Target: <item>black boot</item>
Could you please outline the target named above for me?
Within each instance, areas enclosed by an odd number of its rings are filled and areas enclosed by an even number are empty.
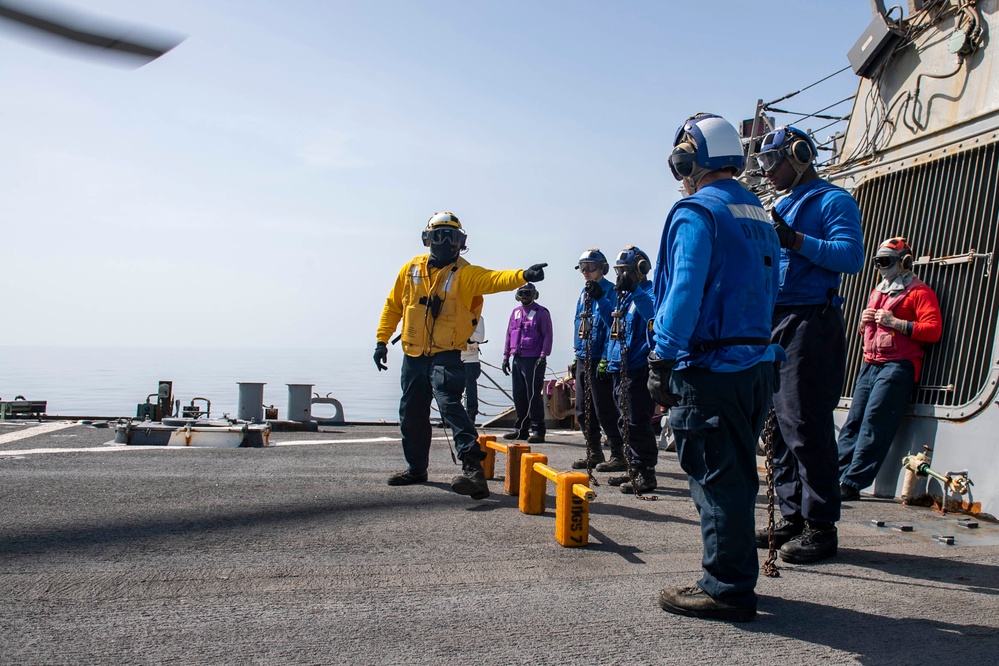
[[[804,519],[799,516],[792,516],[790,517],[784,517],[775,525],[774,534],[774,538],[775,548],[779,548],[792,539],[798,536],[804,531],[805,523]],[[758,549],[769,549],[769,539],[768,530],[765,528],[756,531],[756,544]]]
[[[620,492],[627,494],[634,494],[635,492],[642,493],[648,492],[654,490],[658,485],[654,467],[633,467],[635,482],[633,486],[630,478],[624,477],[628,480],[620,484]]]
[[[427,481],[428,477],[426,472],[420,473],[414,473],[407,470],[390,476],[387,483],[392,486],[410,485],[415,484],[424,483]]]
[[[835,523],[820,523],[806,520],[803,532],[780,547],[779,555],[782,560],[789,563],[802,564],[817,562],[833,556],[837,553],[838,545],[838,535]]]
[[[571,467],[574,469],[581,469],[594,468],[605,460],[604,455],[601,449],[599,442],[588,444],[589,456],[589,466],[586,456],[572,463]]]
[[[745,622],[753,620],[756,615],[756,605],[735,605],[712,597],[705,592],[697,585],[687,587],[679,588],[665,588],[660,591],[659,598],[660,607],[667,612],[691,617],[724,620],[734,622]]]
[[[522,440],[526,439],[526,434],[516,430],[503,434],[503,438],[507,440]]]
[[[627,470],[627,463],[624,452],[623,444],[616,444],[612,443],[610,447],[610,460],[597,466],[596,470],[600,472],[619,472]]]
[[[452,490],[458,494],[467,495],[476,500],[480,500],[488,497],[490,493],[480,460],[475,459],[462,460],[462,474],[453,477],[451,484]]]

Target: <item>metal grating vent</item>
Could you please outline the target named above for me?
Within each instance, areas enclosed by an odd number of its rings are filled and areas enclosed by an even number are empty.
[[[993,359],[997,317],[997,279],[991,265],[999,233],[997,195],[999,175],[998,143],[948,156],[871,179],[861,184],[853,193],[861,209],[867,263],[859,275],[846,277],[842,288],[847,331],[847,371],[843,397],[850,398],[863,360],[860,336],[856,334],[860,316],[877,276],[870,262],[880,242],[897,234],[907,238],[916,256],[915,273],[937,293],[943,317],[942,341],[928,347],[914,409],[922,414],[921,406],[947,408],[968,405],[987,387]],[[953,417],[970,415],[962,410]]]

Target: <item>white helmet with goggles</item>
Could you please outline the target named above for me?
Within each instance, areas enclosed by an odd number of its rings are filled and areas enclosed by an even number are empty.
[[[424,246],[429,247],[440,244],[452,244],[459,250],[464,248],[467,236],[462,228],[459,218],[451,212],[446,211],[437,213],[430,217],[422,234],[422,239]]]
[[[689,118],[676,132],[673,143],[674,147],[669,159],[669,166],[674,177],[678,180],[691,178],[696,186],[708,172],[726,168],[732,170],[735,176],[741,174],[745,165],[745,156],[743,146],[737,130],[726,120],[716,115],[702,113]]]
[[[604,254],[597,248],[591,248],[582,253],[575,268],[578,270],[591,272],[594,270],[600,271],[604,276],[609,272],[609,264]]]

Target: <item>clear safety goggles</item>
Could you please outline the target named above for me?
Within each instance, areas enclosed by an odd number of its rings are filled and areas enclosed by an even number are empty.
[[[786,156],[783,147],[763,153],[759,153],[756,157],[759,165],[763,172],[771,172],[783,161]]]
[[[786,128],[781,127],[765,136],[763,142],[763,151],[757,155],[757,161],[763,171],[768,172],[774,170],[786,156],[785,144],[789,138],[790,133]]]

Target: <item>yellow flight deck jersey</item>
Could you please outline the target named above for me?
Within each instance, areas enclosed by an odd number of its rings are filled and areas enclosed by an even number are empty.
[[[383,308],[377,333],[377,341],[387,343],[402,320],[401,341],[405,355],[416,357],[451,350],[463,350],[474,331],[482,306],[482,295],[512,290],[524,284],[523,270],[491,270],[469,264],[464,258],[459,257],[456,261],[441,268],[428,268],[429,253],[415,257],[401,269]],[[439,310],[436,318],[430,313],[435,294],[439,299]]]

